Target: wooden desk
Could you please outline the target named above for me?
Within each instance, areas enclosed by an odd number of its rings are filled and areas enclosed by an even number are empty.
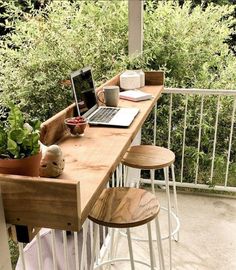
[[[63,173],[59,179],[34,178],[18,176],[0,176],[0,180],[3,185],[3,196],[5,213],[7,222],[12,224],[27,225],[69,230],[79,230],[87,217],[90,210],[101,193],[106,184],[139,130],[143,124],[162,92],[164,79],[162,72],[148,72],[146,75],[146,86],[142,90],[153,95],[153,99],[140,102],[133,102],[120,100],[119,106],[128,107],[136,107],[141,110],[129,128],[93,127],[87,127],[84,137],[72,137],[65,133],[64,119],[72,115],[74,106],[70,106],[44,123],[42,129],[42,142],[46,144],[51,144],[57,141],[61,148],[65,157],[66,165]],[[105,85],[119,84],[119,75],[110,80]],[[14,201],[11,195],[13,191],[14,189]],[[27,205],[31,205],[31,208],[27,210]],[[21,193],[19,187],[24,190]]]

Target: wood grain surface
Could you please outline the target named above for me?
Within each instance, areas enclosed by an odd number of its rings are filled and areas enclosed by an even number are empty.
[[[142,88],[142,90],[153,95],[153,99],[139,102],[133,102],[125,100],[119,100],[119,106],[126,107],[136,107],[141,110],[129,128],[97,127],[87,126],[84,137],[72,137],[65,131],[64,120],[72,115],[75,107],[74,103],[42,124],[41,137],[42,142],[47,145],[58,143],[62,150],[65,160],[65,168],[62,175],[58,179],[32,178],[2,175],[0,177],[0,183],[4,189],[4,194],[6,217],[8,223],[23,225],[32,225],[38,227],[46,227],[70,230],[79,230],[102,191],[109,180],[112,174],[124,155],[163,91],[163,87],[164,78],[163,72],[151,72],[146,74],[146,81],[154,85],[148,85]],[[105,85],[119,85],[119,74],[96,90],[100,89]],[[27,211],[23,210],[23,204]]]
[[[136,107],[141,110],[129,128],[100,127],[88,126],[83,137],[76,138],[69,135],[64,136],[58,143],[62,150],[66,162],[64,171],[60,178],[65,179],[72,179],[80,181],[82,223],[88,215],[90,210],[94,204],[117,166],[143,124],[157,100],[160,97],[163,86],[145,86],[143,90],[153,94],[154,98],[150,100],[139,102],[134,102],[123,100],[119,100],[119,106],[126,107]]]
[[[96,223],[109,227],[122,228],[126,228],[138,226],[145,224],[153,219],[158,215],[160,208],[159,203],[155,195],[142,189],[132,188],[110,188],[104,190],[91,211],[89,215],[89,218]]]
[[[170,165],[174,162],[175,158],[175,154],[170,150],[166,148],[156,146],[152,145],[137,145],[139,146],[134,146],[130,147],[124,156],[122,160],[122,163],[127,166],[135,168],[144,169],[158,169],[166,167]]]
[[[73,230],[77,231],[81,226],[80,222],[81,218],[80,207],[79,182],[71,180],[63,180],[42,178],[11,175],[0,174],[0,179],[5,216],[7,223],[18,225],[28,225],[34,227],[45,227],[58,229]]]

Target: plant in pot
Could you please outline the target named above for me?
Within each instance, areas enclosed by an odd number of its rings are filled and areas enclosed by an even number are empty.
[[[39,120],[34,120],[27,123],[25,118],[23,114],[17,106],[12,103],[8,103],[9,111],[6,117],[1,119],[0,126],[0,173],[7,174],[11,174],[33,176],[39,176],[39,168],[42,155],[40,148],[39,138],[40,136],[40,124],[41,124]]]

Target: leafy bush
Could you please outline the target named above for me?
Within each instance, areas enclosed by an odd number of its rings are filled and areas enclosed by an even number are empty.
[[[1,67],[0,76],[2,83],[0,87],[3,94],[9,96],[14,100],[20,101],[20,106],[26,111],[44,120],[71,103],[71,90],[62,83],[63,80],[68,79],[71,71],[81,68],[87,65],[92,65],[94,72],[96,82],[98,78],[103,80],[115,73],[113,66],[117,55],[127,54],[127,13],[125,8],[126,2],[112,3],[97,3],[96,5],[90,1],[85,1],[81,2],[79,8],[77,3],[72,4],[66,1],[54,1],[43,10],[35,11],[31,14],[22,11],[17,7],[8,3],[4,3],[9,17],[14,17],[13,25],[8,25],[14,29],[14,31],[2,38],[0,46],[1,60]]]
[[[128,32],[127,1],[114,2],[100,1],[95,2],[87,1],[72,3],[68,1],[54,1],[42,10],[27,13],[9,2],[4,4],[6,11],[5,17],[15,18],[6,26],[14,29],[10,33],[2,38],[0,42],[1,67],[0,76],[2,82],[0,88],[4,95],[10,96],[14,100],[20,101],[20,106],[26,111],[44,120],[63,108],[72,101],[70,89],[61,82],[69,78],[70,72],[90,64],[93,68],[95,81],[99,83],[126,68],[162,69],[166,71],[166,86],[210,88],[235,88],[236,69],[235,59],[224,42],[231,32],[229,26],[233,23],[233,19],[228,15],[232,10],[227,6],[218,7],[208,6],[204,12],[198,6],[190,13],[190,4],[185,4],[181,7],[171,2],[160,3],[155,8],[149,3],[146,8],[144,20],[145,33],[144,42],[144,53],[142,57],[128,59]]]
[[[233,24],[234,20],[232,16],[228,15],[232,13],[233,8],[228,6],[217,6],[209,5],[204,11],[198,6],[190,12],[192,5],[188,2],[181,7],[170,2],[161,3],[155,8],[150,4],[145,15],[145,32],[144,43],[147,66],[152,69],[165,68],[167,76],[167,86],[176,87],[216,88],[216,86],[223,89],[236,88],[236,81],[235,58],[229,50],[229,48],[225,41],[232,31],[229,27]]]

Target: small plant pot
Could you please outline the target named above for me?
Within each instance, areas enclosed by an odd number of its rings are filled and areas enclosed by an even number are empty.
[[[31,176],[35,176],[35,177],[39,176],[39,170],[40,162],[42,157],[42,153],[41,150],[38,154],[21,159],[0,159],[0,173],[5,174],[22,175]]]

